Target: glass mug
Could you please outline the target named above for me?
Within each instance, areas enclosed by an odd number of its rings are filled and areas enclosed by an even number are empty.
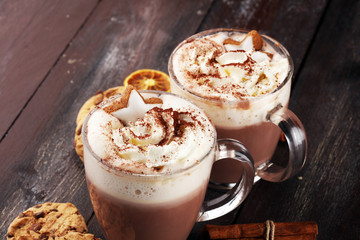
[[[252,158],[244,146],[238,141],[229,139],[217,140],[215,128],[211,125],[213,132],[210,147],[206,151],[207,153],[190,166],[171,173],[166,173],[158,175],[136,174],[116,169],[97,156],[91,148],[88,141],[88,122],[94,112],[100,110],[94,109],[85,120],[82,131],[82,137],[84,145],[84,161],[86,177],[91,200],[99,223],[105,235],[108,240],[121,239],[186,239],[190,232],[195,222],[210,220],[222,216],[238,207],[247,196],[253,184],[254,176],[254,170]],[[243,170],[239,175],[239,179],[236,185],[229,191],[221,196],[209,201],[204,200],[212,165],[216,161],[225,158],[235,159],[242,165]],[[133,199],[122,192],[125,187],[127,191],[140,191],[135,188],[140,185],[153,192],[143,199]],[[154,91],[141,91],[142,95],[148,97],[157,97],[165,94],[175,97],[178,102],[185,101],[197,108],[187,100],[170,93]],[[190,157],[195,154],[191,152]]]
[[[191,42],[195,39],[200,38],[221,32],[224,32],[229,34],[238,33],[246,34],[250,32],[246,30],[226,29],[213,29],[207,31],[201,32],[186,39],[175,48],[169,59],[168,69],[171,81],[171,91],[190,100],[205,111],[215,125],[217,132],[219,138],[228,138],[237,139],[245,145],[253,157],[256,171],[255,182],[261,178],[268,181],[277,182],[285,180],[297,174],[302,168],[306,161],[307,149],[307,140],[305,131],[303,125],[296,115],[287,108],[290,99],[291,83],[294,68],[292,59],[286,49],[277,41],[265,35],[261,35],[263,41],[288,61],[288,71],[284,80],[274,91],[255,97],[250,97],[239,100],[227,100],[216,99],[206,96],[201,96],[182,84],[181,77],[176,74],[175,69],[177,63],[174,60],[177,53],[184,45]],[[237,168],[229,161],[228,166],[223,166],[216,171],[216,177],[214,181],[221,188],[229,188],[233,180],[229,171],[233,171]],[[272,159],[280,137],[281,131],[284,133],[289,150],[289,159]],[[247,120],[244,120],[246,115]]]

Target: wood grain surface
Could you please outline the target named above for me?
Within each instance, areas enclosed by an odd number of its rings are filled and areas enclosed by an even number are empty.
[[[319,227],[318,239],[360,239],[360,120],[360,29],[360,1],[324,0],[317,1],[213,0],[192,1],[188,0],[120,1],[113,0],[89,1],[25,1],[18,0],[0,2],[0,135],[0,237],[4,238],[10,223],[20,212],[33,205],[47,201],[58,202],[71,202],[77,206],[87,222],[89,231],[104,239],[92,208],[86,185],[83,165],[74,150],[73,141],[77,113],[83,103],[99,89],[105,89],[122,84],[123,79],[131,72],[141,68],[151,68],[166,71],[169,56],[178,43],[187,37],[202,30],[221,27],[255,29],[276,39],[288,49],[295,63],[295,75],[292,94],[289,108],[301,119],[307,131],[309,148],[307,164],[298,176],[280,183],[258,182],[240,208],[221,218],[208,222],[196,224],[188,239],[201,239],[201,229],[207,224],[255,223],[270,220],[277,222],[316,221]]]
[[[44,79],[82,25],[93,9],[97,5],[97,0],[85,1],[87,0],[75,1],[67,0],[63,1],[23,0],[15,1],[2,1],[0,4],[0,34],[1,38],[0,57],[0,114],[1,118],[0,125],[0,133],[1,139],[6,132]]]
[[[262,221],[268,219],[276,221],[317,221],[319,228],[319,234],[318,239],[360,239],[360,181],[359,177],[360,167],[359,154],[360,146],[358,141],[360,112],[359,99],[360,82],[359,77],[360,51],[359,40],[360,34],[358,26],[360,22],[358,11],[360,6],[358,2],[331,1],[320,24],[298,76],[291,100],[290,108],[301,118],[306,129],[309,143],[309,148],[307,164],[298,177],[282,183],[269,183],[263,182],[255,187],[239,213],[237,222],[252,221]],[[256,215],[252,214],[254,209],[261,209]]]

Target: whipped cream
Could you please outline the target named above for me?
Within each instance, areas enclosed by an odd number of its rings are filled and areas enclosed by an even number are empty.
[[[214,138],[215,131],[211,123],[203,112],[194,105],[183,99],[170,94],[158,94],[142,93],[142,97],[137,91],[133,90],[131,93],[126,107],[112,112],[104,111],[116,101],[116,99],[111,99],[107,102],[102,104],[96,111],[92,112],[87,123],[87,139],[90,147],[96,155],[100,157],[102,161],[113,168],[127,172],[141,174],[160,175],[186,168],[195,164],[208,154],[210,150],[214,145]],[[143,100],[150,97],[155,97],[161,99],[163,103],[151,104],[146,104]]]
[[[289,71],[289,62],[287,58],[282,56],[257,35],[259,39],[254,39],[255,35],[233,32],[220,32],[214,34],[205,36],[187,41],[178,48],[172,59],[173,71],[179,82],[186,88],[198,95],[210,99],[235,100],[261,96],[274,91],[286,78]],[[261,46],[255,46],[255,40],[261,40]]]
[[[289,101],[293,68],[291,59],[286,50],[278,43],[267,37],[261,37],[255,30],[248,33],[235,30],[215,29],[200,33],[185,40],[174,50],[169,61],[169,72],[171,79],[171,91],[193,101],[198,106],[205,111],[217,128],[232,129],[259,124],[265,121],[267,114],[279,105],[287,106]]]

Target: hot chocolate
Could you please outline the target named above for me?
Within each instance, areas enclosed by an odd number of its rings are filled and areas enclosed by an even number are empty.
[[[171,79],[171,91],[191,100],[206,112],[215,125],[219,138],[233,138],[243,142],[253,156],[256,167],[266,164],[270,166],[269,162],[276,148],[281,131],[275,118],[283,118],[272,115],[289,111],[287,107],[289,102],[293,69],[292,61],[286,49],[280,44],[269,37],[259,34],[255,31],[251,31],[227,29],[214,29],[194,35],[179,44],[172,54],[169,61],[169,72]],[[299,154],[300,162],[304,162],[304,151]],[[278,180],[278,176],[271,176],[269,180]],[[305,136],[301,136],[302,141]]]
[[[96,215],[107,239],[185,239],[197,218],[203,201],[209,177],[210,170],[214,160],[216,144],[216,135],[214,127],[201,110],[189,102],[175,95],[145,92],[140,94],[134,90],[126,96],[114,98],[102,104],[89,115],[84,125],[83,131],[85,170],[90,194]]]
[[[98,188],[88,179],[89,190],[95,212],[99,222],[102,227],[107,239],[154,239],[158,240],[177,239],[185,240],[192,228],[194,223],[197,219],[199,210],[204,198],[204,194],[206,190],[207,182],[202,184],[200,188],[191,193],[184,195],[182,199],[162,202],[139,202],[127,200],[122,200],[122,198],[112,196]]]
[[[228,137],[240,140],[248,147],[254,158],[255,164],[258,165],[270,159],[276,146],[281,131],[270,123],[264,123],[266,113],[279,104],[285,106],[289,103],[290,83],[281,91],[273,93],[285,79],[289,71],[289,62],[287,58],[282,56],[255,31],[247,33],[235,32],[218,32],[189,40],[183,43],[175,52],[171,59],[172,91],[190,98],[202,107],[210,116],[216,127],[219,138]],[[188,92],[184,92],[181,88],[185,88]]]

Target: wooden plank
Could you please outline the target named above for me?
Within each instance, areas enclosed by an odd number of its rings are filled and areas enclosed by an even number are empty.
[[[79,1],[63,0],[50,1],[42,0],[20,0],[16,1],[1,1],[0,6],[0,95],[0,138],[2,138],[24,106],[47,74],[74,35],[97,3],[97,0],[83,0]]]
[[[207,0],[201,1],[170,1],[165,0],[151,1],[116,1],[104,0],[99,3],[92,15],[73,40],[29,102],[0,145],[0,153],[2,166],[0,170],[0,235],[5,236],[6,230],[12,219],[16,217],[18,213],[32,205],[45,201],[72,202],[79,208],[85,219],[89,220],[93,212],[85,183],[83,165],[76,155],[73,146],[73,138],[77,113],[83,103],[99,89],[104,89],[122,84],[122,79],[131,72],[139,68],[154,68],[166,71],[167,67],[167,60],[176,42],[172,42],[174,37],[183,38],[189,31],[194,34],[211,2]],[[101,232],[93,231],[102,238]],[[191,14],[194,8],[197,13]],[[177,30],[174,26],[183,28]],[[89,231],[95,230],[90,226]]]
[[[308,162],[299,177],[280,184],[274,184],[262,182],[254,189],[239,215],[238,222],[260,222],[269,219],[276,221],[305,221],[310,220],[318,222],[319,232],[318,239],[360,239],[360,162],[359,153],[360,123],[360,84],[359,77],[360,47],[359,43],[360,37],[360,6],[359,1],[347,1],[335,0],[330,2],[329,6],[302,70],[299,74],[297,84],[293,92],[291,107],[301,118],[307,131],[309,143]]]

